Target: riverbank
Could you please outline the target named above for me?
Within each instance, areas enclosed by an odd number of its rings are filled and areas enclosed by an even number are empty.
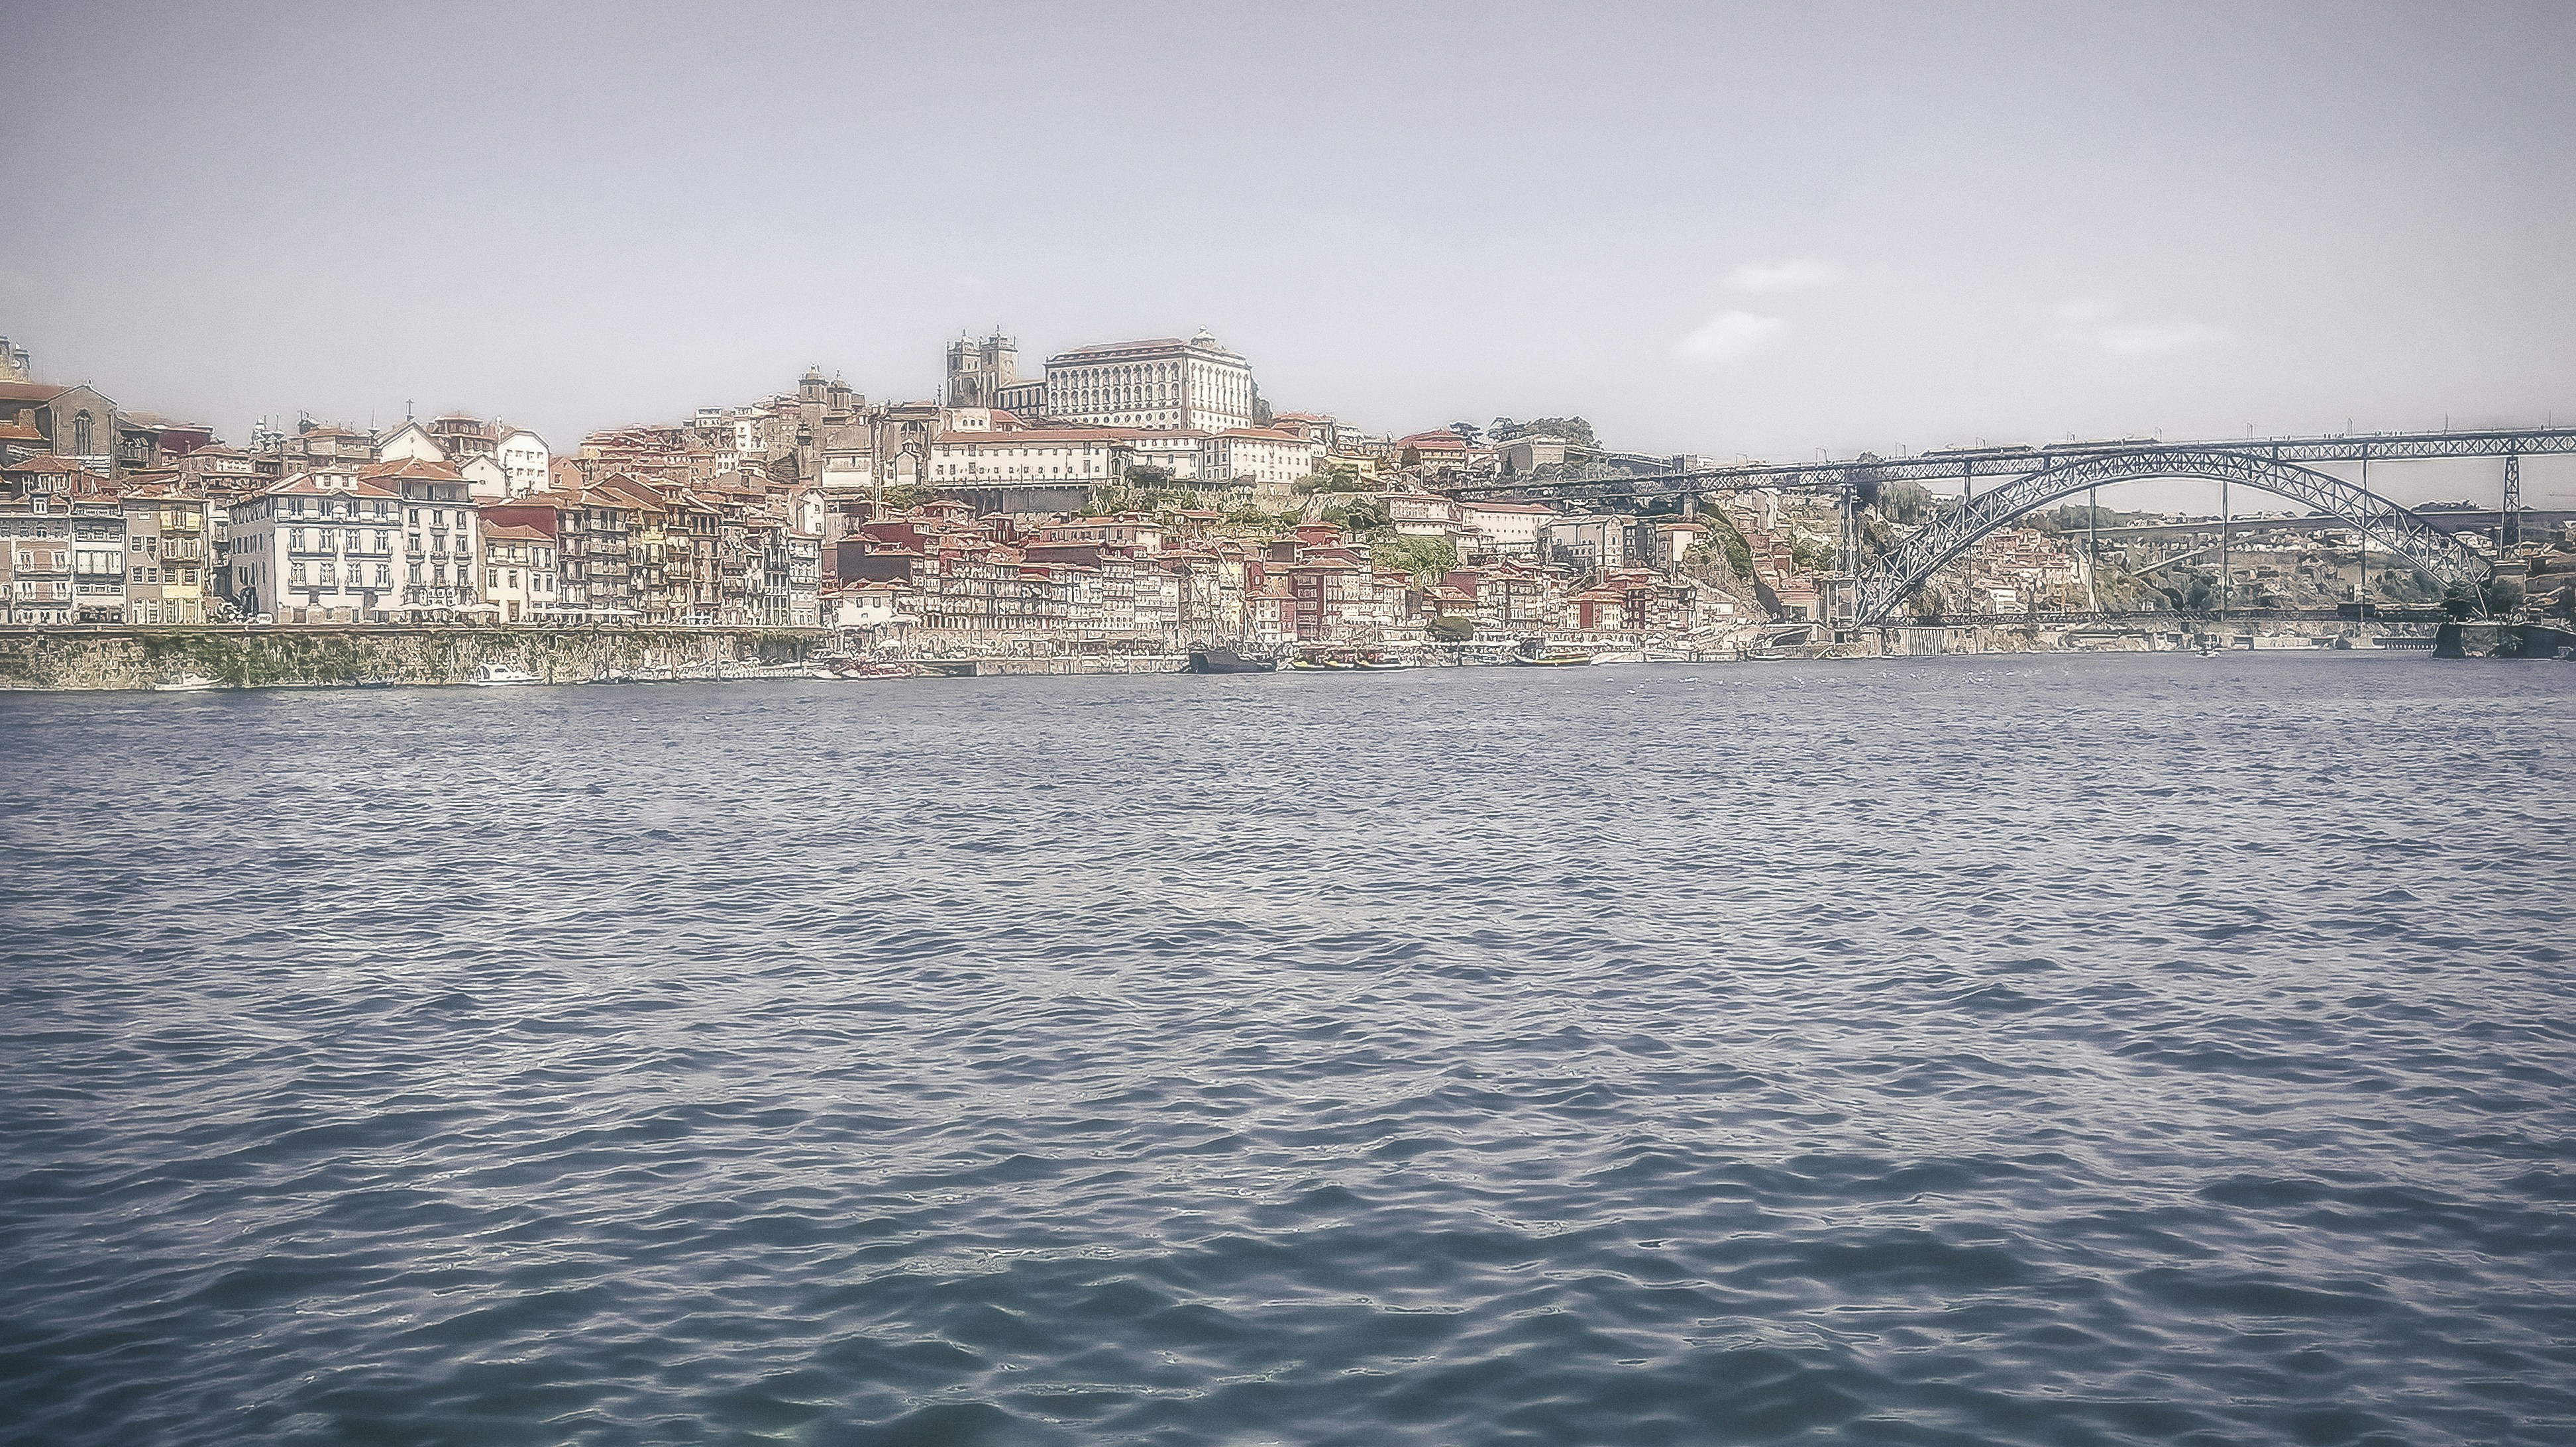
[[[684,677],[805,663],[823,651],[824,635],[818,630],[693,628],[490,628],[346,626],[13,629],[0,632],[0,688],[43,691],[144,690],[193,678],[232,688],[343,686],[360,682],[423,685],[465,683],[490,666],[529,675],[541,683],[578,683],[613,675]]]
[[[142,691],[182,683],[232,689],[469,684],[493,668],[538,684],[743,681],[828,675],[833,641],[820,630],[696,628],[405,628],[373,626],[0,629],[0,691]],[[1602,666],[1647,662],[1717,665],[1743,661],[2126,652],[2429,651],[2435,642],[2431,625],[2326,623],[2176,624],[2161,625],[1972,625],[1887,627],[1842,640],[1690,646],[1687,642],[1659,643],[1642,635],[1546,634],[1551,645],[1596,654]],[[970,653],[963,645],[888,653],[871,679],[1177,673],[1187,669],[1185,651],[1095,644],[1096,651],[1016,651],[991,644]],[[1385,649],[1428,668],[1467,663],[1465,651],[1420,644]],[[2474,624],[2464,631],[2471,654],[2495,652],[2498,625]]]

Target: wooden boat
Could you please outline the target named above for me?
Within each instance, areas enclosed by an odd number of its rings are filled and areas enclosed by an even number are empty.
[[[1297,671],[1357,671],[1359,665],[1357,652],[1347,648],[1308,647],[1292,657],[1286,666]]]
[[[1197,674],[1225,674],[1266,672],[1273,671],[1279,666],[1274,659],[1246,658],[1229,648],[1205,647],[1190,650],[1185,671]]]
[[[1577,652],[1548,652],[1544,653],[1515,653],[1508,656],[1507,662],[1513,666],[1532,667],[1553,667],[1586,666],[1594,662],[1593,655]]]

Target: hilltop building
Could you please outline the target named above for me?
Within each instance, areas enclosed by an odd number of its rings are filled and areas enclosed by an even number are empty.
[[[1268,420],[1249,363],[1203,330],[1186,340],[1161,338],[1077,348],[1050,356],[1046,365],[1046,416],[1061,421],[1092,425],[1219,432],[1252,427]]]

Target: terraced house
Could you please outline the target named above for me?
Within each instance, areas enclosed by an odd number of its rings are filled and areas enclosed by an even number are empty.
[[[206,599],[211,569],[211,507],[206,499],[164,482],[128,490],[120,499],[125,523],[127,577],[126,622],[141,625],[199,624],[207,621]]]
[[[493,619],[504,624],[556,617],[559,607],[557,581],[557,546],[555,537],[534,526],[495,525],[487,521],[479,530],[484,553],[482,587],[483,600],[498,610]]]

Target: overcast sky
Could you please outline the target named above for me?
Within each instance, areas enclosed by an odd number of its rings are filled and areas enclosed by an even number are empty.
[[[511,417],[566,448],[591,427],[759,398],[817,361],[874,398],[930,395],[947,338],[1001,323],[1031,365],[1064,346],[1208,328],[1251,360],[1271,401],[1401,432],[1463,419],[1583,413],[1618,447],[1772,457],[2153,432],[2175,437],[2576,418],[2576,4],[1238,5],[223,5],[1,0],[8,52],[0,129],[0,327],[57,380],[91,380],[123,404],[205,418],[237,442],[258,414],[381,421],[458,407]],[[2530,500],[2576,500],[2576,467],[2534,466]]]

